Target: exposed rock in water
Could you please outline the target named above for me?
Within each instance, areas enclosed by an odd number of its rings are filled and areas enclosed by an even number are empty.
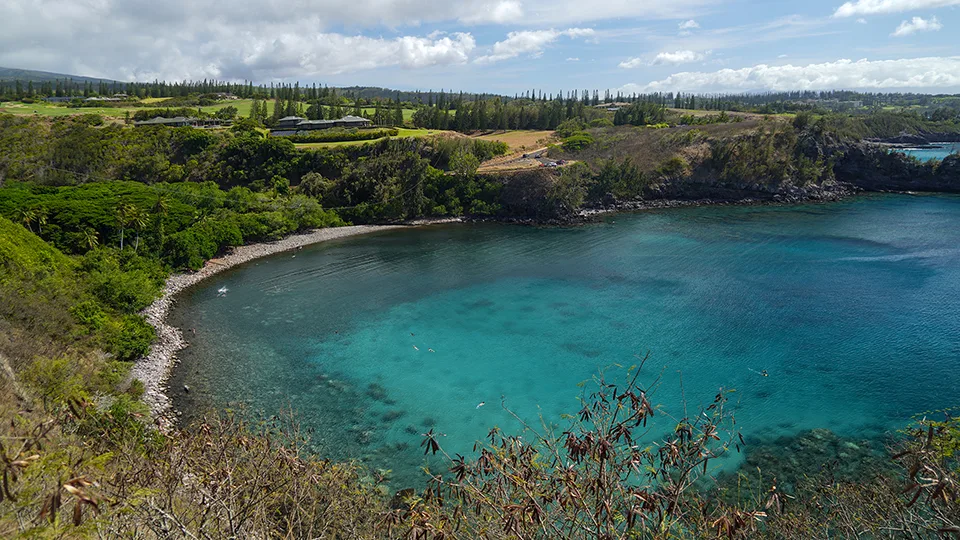
[[[719,479],[720,486],[736,492],[738,488],[744,493],[762,492],[769,488],[775,477],[779,490],[793,494],[799,481],[819,475],[825,480],[832,482],[854,481],[886,474],[893,474],[898,470],[881,441],[873,439],[856,439],[841,437],[826,429],[815,429],[788,436],[754,442],[747,439],[746,459],[736,473],[722,474]]]

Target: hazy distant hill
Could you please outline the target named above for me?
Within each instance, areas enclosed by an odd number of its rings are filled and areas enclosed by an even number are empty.
[[[98,83],[101,81],[109,83],[115,82],[112,80],[64,74],[33,70],[0,67],[0,82],[12,81],[19,80],[24,83],[29,82],[39,83],[58,80],[71,79],[76,82],[87,82]]]

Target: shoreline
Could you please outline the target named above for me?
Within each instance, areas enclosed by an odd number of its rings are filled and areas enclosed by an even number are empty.
[[[224,256],[206,261],[203,268],[195,272],[173,274],[166,280],[161,296],[141,312],[145,320],[156,330],[156,338],[147,355],[136,360],[128,376],[128,382],[137,379],[143,383],[144,389],[142,400],[150,409],[151,415],[162,431],[173,427],[176,418],[171,399],[167,393],[169,379],[176,362],[176,354],[188,346],[180,329],[169,324],[167,318],[178,293],[212,276],[247,262],[326,241],[385,231],[446,223],[458,223],[461,219],[437,219],[433,220],[420,220],[394,225],[356,225],[318,229],[292,235],[277,241],[251,244],[233,248]]]
[[[166,281],[161,296],[141,312],[147,322],[155,329],[157,336],[148,354],[135,361],[127,380],[139,379],[145,385],[142,401],[148,405],[153,419],[162,431],[173,427],[177,420],[177,414],[167,393],[169,379],[176,362],[176,354],[188,346],[180,329],[169,324],[166,319],[180,292],[212,276],[247,262],[326,241],[391,230],[406,229],[437,224],[488,221],[460,217],[456,218],[423,219],[399,224],[375,225],[356,225],[319,229],[292,235],[277,241],[237,246],[224,256],[206,261],[203,268],[195,272],[172,274]],[[656,210],[713,206],[790,206],[799,204],[839,202],[858,195],[879,194],[919,194],[907,191],[881,191],[871,192],[850,188],[818,197],[745,198],[734,200],[704,198],[684,200],[674,199],[657,199],[620,202],[614,205],[581,209],[572,219],[562,220],[551,224],[565,226],[584,224],[611,215]],[[551,225],[548,221],[519,219],[511,220],[496,219],[500,223]]]

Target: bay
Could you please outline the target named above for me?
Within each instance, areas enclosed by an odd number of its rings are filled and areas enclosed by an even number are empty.
[[[173,398],[188,420],[207,408],[239,407],[266,417],[292,408],[320,454],[337,459],[361,459],[372,467],[390,469],[395,485],[422,483],[421,433],[435,428],[446,451],[468,454],[493,425],[515,433],[521,427],[501,403],[529,422],[565,426],[562,415],[579,411],[580,384],[604,369],[614,379],[649,353],[641,378],[662,408],[650,437],[673,427],[670,420],[711,401],[720,388],[730,391],[738,425],[750,444],[821,427],[849,437],[881,438],[905,426],[912,416],[960,404],[960,197],[883,195],[819,205],[671,209],[613,216],[600,223],[570,228],[541,228],[495,224],[459,224],[376,234],[323,244],[246,264],[183,292],[171,318],[191,340],[173,377],[172,388],[192,387]],[[734,468],[742,457],[735,455],[717,467]]]

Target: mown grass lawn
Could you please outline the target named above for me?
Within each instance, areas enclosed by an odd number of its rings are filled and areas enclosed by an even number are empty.
[[[0,103],[0,113],[7,113],[17,115],[34,115],[56,117],[86,114],[99,114],[106,117],[124,119],[128,111],[132,117],[139,110],[154,108],[163,108],[160,104],[165,98],[149,98],[142,101],[147,107],[92,107],[72,108],[61,105],[42,102],[30,104],[26,104],[19,102],[6,102]],[[213,113],[222,108],[232,105],[238,109],[238,116],[245,117],[249,116],[253,100],[231,100],[200,108],[205,112]]]
[[[128,111],[132,117],[138,110],[154,108],[164,108],[162,103],[170,98],[145,98],[139,102],[145,106],[135,107],[94,107],[70,108],[63,105],[43,102],[28,104],[17,102],[0,102],[0,113],[7,113],[17,115],[35,115],[55,117],[85,114],[97,114],[107,117],[118,119],[124,119]],[[238,109],[237,117],[249,117],[253,103],[251,99],[221,101],[214,105],[199,107],[204,112],[213,113],[227,106],[232,106]],[[410,122],[415,111],[414,109],[403,109],[404,122]],[[369,107],[364,107],[364,114],[372,114],[376,109]],[[348,106],[344,106],[345,114],[351,114],[352,108]],[[268,101],[268,112],[272,113],[273,101]]]

